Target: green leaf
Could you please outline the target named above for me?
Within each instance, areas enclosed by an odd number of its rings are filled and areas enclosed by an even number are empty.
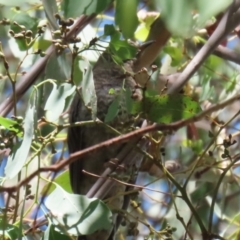
[[[170,55],[172,59],[171,65],[174,66],[178,66],[181,62],[183,58],[183,56],[182,49],[181,49],[177,47],[168,46],[164,47],[164,52]]]
[[[68,236],[62,234],[55,230],[54,224],[53,226],[50,222],[47,228],[44,233],[44,237],[43,235],[42,240],[70,240],[73,239]]]
[[[45,71],[45,79],[49,78],[56,79],[60,82],[64,81],[65,82],[69,77],[71,73],[71,64],[68,62],[72,61],[68,58],[67,54],[63,54],[58,56],[55,54],[54,54],[49,58]],[[57,72],[56,70],[57,68]]]
[[[105,117],[104,122],[108,123],[109,122],[110,122],[117,116],[119,108],[119,100],[117,96],[112,103],[110,105],[108,109],[108,111]]]
[[[104,27],[104,35],[107,36],[112,36],[117,32],[115,28],[112,24],[105,24]]]
[[[90,105],[92,112],[92,119],[94,120],[96,119],[97,109],[97,98],[95,90],[94,80],[93,77],[92,67],[91,65],[87,63],[87,70],[83,76],[82,84],[81,87],[82,85],[81,91],[82,89],[82,95],[85,105]],[[84,66],[82,65],[79,67],[81,68]],[[82,70],[84,73],[83,69]]]
[[[202,88],[199,99],[200,102],[205,100],[206,99],[210,99],[208,100],[214,99],[214,98],[216,94],[216,92],[214,86],[211,86],[211,81],[210,81],[212,78],[210,74],[210,76],[206,74],[205,74],[201,80],[200,85],[201,83]]]
[[[140,22],[141,22],[134,34],[135,38],[141,41],[145,41],[147,38],[147,37],[149,34],[150,29],[152,24],[156,19],[157,18],[158,18],[160,14],[156,15],[152,15],[151,14],[147,15],[144,19],[145,20],[141,20],[140,18]]]
[[[85,196],[73,194],[70,194],[66,192],[58,186],[56,186],[56,189],[50,194],[46,200],[46,207],[51,211],[52,215],[50,217],[53,224],[61,233],[65,233],[66,231],[70,234],[77,235],[80,233],[82,235],[87,235],[101,229],[110,229],[112,225],[111,221],[112,213],[108,208],[101,200],[94,198],[88,198]]]
[[[4,0],[0,0],[0,4],[6,6],[22,6],[20,5],[28,3],[31,4],[41,4],[41,1],[39,0],[6,0],[8,1]]]
[[[70,193],[72,193],[71,184],[70,186],[69,170],[66,170],[57,176],[52,183],[49,183],[44,186],[41,192],[41,193],[45,195],[43,196],[48,195],[53,192],[53,191],[56,187],[56,185],[58,185],[64,189],[66,191]]]
[[[5,118],[0,116],[0,125],[1,125],[7,129],[14,132],[19,136],[21,136],[23,132],[22,127],[17,121],[11,119]]]
[[[224,86],[225,84],[225,89],[227,93],[232,93],[235,89],[237,84],[237,80],[235,76],[233,77],[228,81],[223,83]]]
[[[134,101],[130,112],[133,114],[137,114],[141,111],[145,113],[147,118],[153,122],[162,123],[169,123],[180,120],[188,118],[193,116],[201,111],[200,105],[189,97],[184,95],[178,94],[174,94],[170,95],[166,95],[156,96],[145,96],[142,102],[138,102]]]
[[[189,37],[190,34],[193,34],[193,29],[196,29],[205,25],[207,20],[209,20],[212,16],[216,16],[219,13],[226,9],[232,2],[232,0],[211,0],[213,1],[203,0],[190,1],[182,0],[155,0],[156,4],[159,9],[161,9],[161,15],[164,19],[168,28],[173,34],[181,36]],[[197,12],[198,19],[193,19],[193,12]]]
[[[196,2],[198,10],[199,10],[199,20],[198,18],[199,24],[200,26],[204,26],[207,20],[211,18],[212,16],[216,16],[219,13],[226,9],[232,2],[232,0],[210,0],[212,1],[204,0],[197,0]]]
[[[42,0],[45,13],[46,17],[47,17],[48,21],[51,25],[51,27],[55,30],[59,29],[59,27],[57,23],[56,19],[54,15],[59,12],[58,11],[57,5],[55,0]]]
[[[8,239],[14,240],[18,238],[19,236],[19,230],[20,232],[19,228],[13,225],[7,223],[6,220],[5,220],[1,218],[0,221],[0,236],[3,237],[3,233],[4,231],[4,236],[7,237],[8,237]]]
[[[64,83],[58,86],[54,83],[53,84],[53,89],[46,103],[44,110],[46,110],[47,111],[46,116],[48,120],[53,121],[57,120],[63,111],[65,106],[66,98],[72,95],[75,91],[76,87],[71,85],[72,84]]]
[[[37,50],[41,49],[43,51],[47,50],[48,48],[52,43],[51,41],[44,39],[41,37],[39,38],[34,42],[33,46],[33,50],[37,51]]]
[[[129,44],[126,40],[112,39],[109,45],[110,50],[112,54],[115,54],[111,57],[117,57],[122,62],[127,59],[131,59],[135,57],[136,56],[137,48]]]
[[[202,152],[203,147],[203,143],[202,139],[195,140],[191,140],[187,139],[186,141],[185,139],[182,143],[183,146],[191,148],[194,153],[199,154]]]
[[[22,29],[18,26],[12,23],[14,22],[14,21],[18,23],[18,25],[20,25],[24,26],[26,30],[31,30],[33,33],[33,37],[36,33],[39,20],[39,19],[32,17],[28,14],[26,13],[20,12],[16,14],[15,14],[11,20],[12,21],[11,28],[15,33],[18,33],[22,31],[24,29]],[[22,39],[16,39],[16,41],[18,45],[20,50],[23,51],[27,50],[29,47],[28,45],[27,47],[26,41],[23,37]]]
[[[34,121],[35,107],[33,106],[29,107],[26,113],[26,117],[25,117],[23,126],[24,130],[23,140],[17,143],[16,143],[12,150],[10,155],[8,158],[7,164],[5,168],[5,176],[11,179],[17,175],[22,169],[23,165],[24,165],[28,155],[31,146],[33,134],[34,132]]]
[[[130,0],[132,1],[126,0],[116,0],[116,9],[115,20],[116,24],[120,27],[122,33],[125,38],[125,39],[132,38],[133,38],[135,30],[136,30],[138,24],[137,11],[138,4],[138,0]]]
[[[191,198],[194,203],[198,203],[200,201],[198,200],[204,199],[207,195],[211,194],[211,190],[212,191],[214,186],[213,185],[213,184],[208,182],[204,182],[204,183],[199,184],[198,188],[191,193]]]
[[[163,17],[168,28],[172,33],[177,35],[184,36],[189,36],[193,28],[193,24],[192,11],[196,8],[195,1],[177,0],[179,1],[171,0],[157,0],[155,1],[157,5],[161,10],[161,17]]]
[[[64,13],[64,15],[66,18],[71,17],[78,17],[83,14],[86,15],[96,14],[100,13],[106,9],[112,1],[113,0],[100,0],[102,1],[96,0],[78,0],[80,1],[72,0],[63,0],[62,3],[62,10]]]
[[[83,72],[80,68],[80,64],[81,66],[83,61],[83,65],[85,61],[81,58],[77,57],[74,59],[73,72],[73,80],[72,78],[73,83],[77,86],[80,86],[80,84],[82,80],[83,76]]]

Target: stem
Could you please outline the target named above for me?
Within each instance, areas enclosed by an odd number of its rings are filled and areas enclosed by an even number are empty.
[[[238,155],[234,156],[234,161],[231,162],[228,167],[225,168],[222,174],[221,174],[217,183],[217,185],[214,192],[211,205],[210,209],[209,222],[208,230],[210,233],[212,229],[213,215],[214,211],[214,207],[217,197],[219,188],[222,182],[222,181],[226,174],[232,167],[238,160],[239,162],[240,156],[240,154],[236,154]]]

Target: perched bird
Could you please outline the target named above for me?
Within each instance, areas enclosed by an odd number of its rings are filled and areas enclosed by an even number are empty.
[[[165,30],[160,34],[154,34],[158,36],[148,40],[154,40],[151,44],[144,49],[136,57],[136,59],[124,61],[123,67],[114,62],[111,56],[111,52],[107,50],[100,56],[93,68],[93,76],[97,101],[97,118],[103,121],[110,105],[114,100],[117,94],[109,94],[109,89],[114,89],[115,93],[119,94],[120,98],[125,98],[121,93],[123,87],[131,90],[134,94],[134,99],[141,100],[142,96],[141,90],[136,88],[137,83],[131,75],[126,75],[126,72],[135,73],[143,67],[145,67],[152,63],[159,51],[171,35],[166,29],[161,21],[157,20],[158,27],[155,26],[154,31],[159,31],[159,25]],[[74,193],[86,195],[92,185],[96,182],[97,178],[82,172],[83,169],[88,172],[93,173],[100,176],[106,168],[108,161],[115,158],[124,146],[121,144],[94,152],[79,160],[74,162],[70,166],[70,175],[71,185]],[[73,153],[115,137],[115,133],[103,126],[96,123],[79,127],[73,127],[68,129],[68,144],[69,152]],[[91,109],[87,106],[85,106],[83,101],[77,93],[71,105],[69,123],[91,120],[92,118]],[[84,239],[89,240],[98,239],[102,240],[113,239],[110,235],[111,231],[101,230],[89,236],[79,236],[78,239]],[[118,129],[122,123],[129,121],[129,117],[123,109],[119,109],[118,116],[111,122],[111,126]],[[108,191],[105,198],[115,196],[119,193],[124,192],[126,187],[122,184],[115,182],[115,186]],[[123,197],[119,196],[108,202],[108,206],[112,209],[118,209],[122,207],[123,201]],[[151,58],[147,52],[153,55]],[[125,101],[120,99],[120,103]]]

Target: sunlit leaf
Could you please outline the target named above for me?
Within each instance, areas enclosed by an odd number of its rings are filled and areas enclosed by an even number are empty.
[[[194,140],[190,140],[188,139],[182,142],[183,146],[191,148],[196,154],[200,154],[202,151],[203,147],[203,143],[202,139]]]
[[[183,58],[183,54],[181,49],[177,47],[167,46],[165,47],[164,48],[164,52],[165,52],[170,55],[172,60],[171,65],[174,66],[178,66],[181,62]]]
[[[82,95],[85,106],[90,105],[92,114],[92,119],[94,120],[96,119],[97,107],[97,99],[95,89],[94,81],[93,77],[92,66],[89,64],[87,64],[87,69],[84,73],[81,87],[82,86],[81,91],[82,89]],[[81,64],[80,68],[84,67]]]
[[[149,33],[150,29],[150,28],[152,24],[156,19],[158,16],[159,18],[159,14],[153,14],[155,15],[149,14],[143,19],[145,20],[141,20],[140,18],[140,22],[141,22],[134,34],[135,38],[141,41],[145,41]]]
[[[52,43],[51,41],[40,38],[36,40],[33,45],[33,49],[36,51],[40,49],[43,51],[45,51]]]
[[[0,125],[11,131],[15,132],[18,136],[21,132],[22,133],[23,130],[21,126],[17,121],[7,118],[1,117],[0,115]]]
[[[57,120],[63,111],[64,110],[66,98],[72,95],[75,91],[76,87],[71,85],[72,84],[64,83],[59,86],[57,86],[54,82],[53,84],[53,89],[46,103],[44,110],[48,111],[47,112],[46,115],[48,120],[53,121]]]
[[[72,193],[72,191],[70,183],[69,174],[69,170],[68,170],[66,171],[65,171],[60,174],[54,179],[53,183],[49,183],[44,186],[41,192],[45,195],[49,195],[55,189],[56,185],[56,184],[63,188],[66,191],[70,193]]]
[[[83,77],[83,73],[81,69],[80,68],[80,64],[81,66],[82,62],[85,62],[80,58],[76,57],[74,60],[73,71],[73,75],[72,73],[73,78],[72,80],[74,84],[78,87],[79,87]]]

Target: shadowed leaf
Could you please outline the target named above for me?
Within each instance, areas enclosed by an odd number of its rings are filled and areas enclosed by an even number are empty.
[[[29,107],[27,111],[23,126],[24,130],[24,133],[22,141],[18,142],[14,147],[12,150],[7,162],[7,164],[5,168],[5,176],[11,179],[17,175],[22,169],[23,165],[24,165],[28,155],[31,146],[34,129],[34,119],[35,107]]]
[[[61,233],[67,232],[74,235],[82,234],[80,235],[87,235],[101,229],[111,229],[111,212],[108,208],[103,202],[98,199],[94,198],[88,198],[82,195],[70,194],[66,192],[57,185],[56,188],[48,197],[46,201],[46,207],[51,211],[52,215],[52,222],[56,227]]]

